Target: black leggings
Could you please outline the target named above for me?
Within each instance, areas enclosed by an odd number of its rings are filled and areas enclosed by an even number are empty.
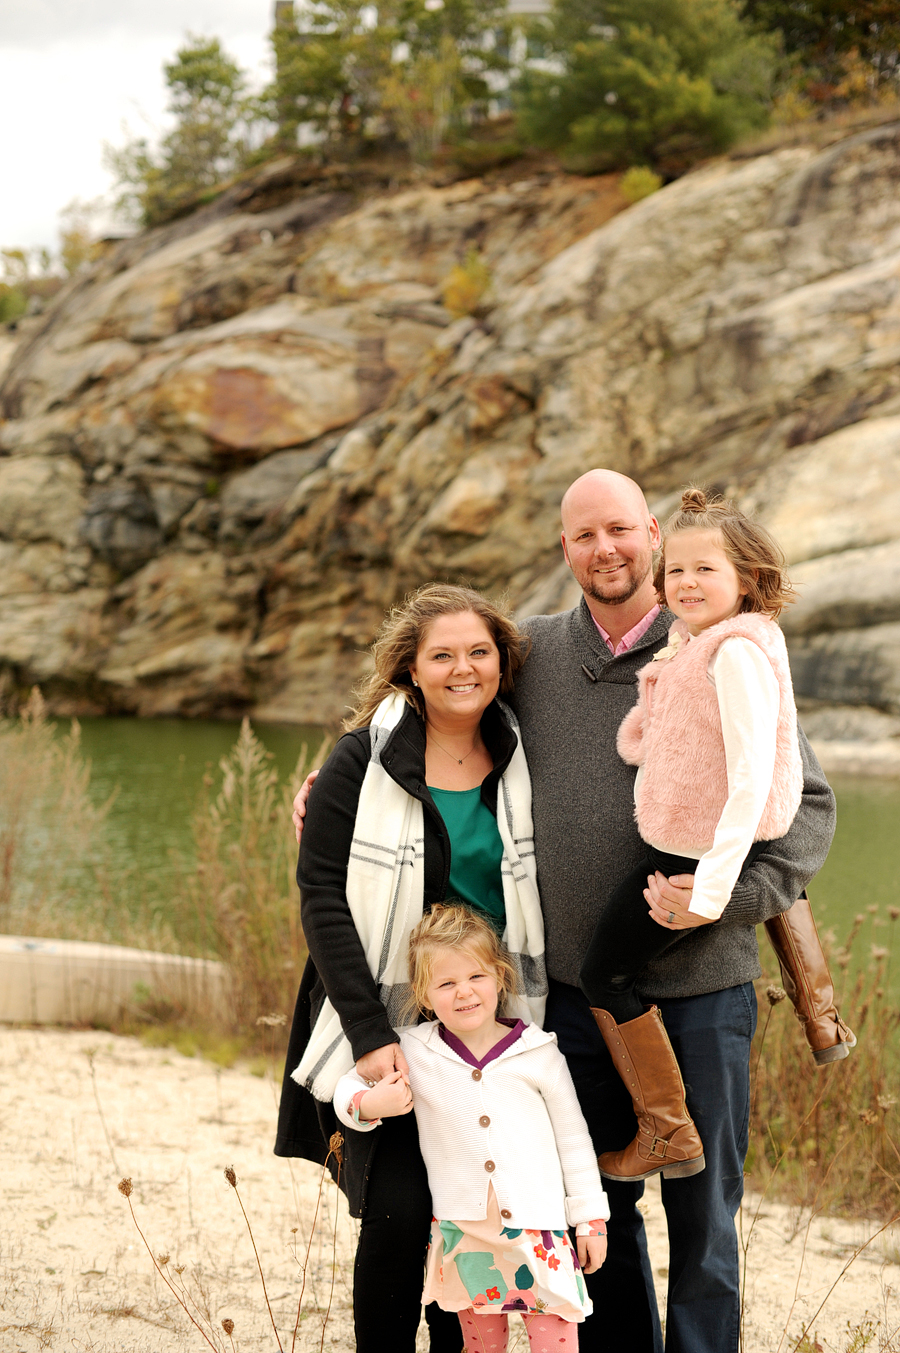
[[[385,1119],[377,1131],[378,1139],[371,1165],[354,1271],[354,1314],[357,1353],[383,1353],[388,1344],[393,1353],[414,1353],[421,1310],[425,1255],[433,1212],[426,1171],[419,1146],[415,1115],[409,1115]],[[426,1309],[431,1353],[460,1353],[463,1341],[458,1316],[431,1303]]]
[[[643,893],[649,876],[658,870],[667,877],[695,873],[698,860],[662,853],[648,846],[647,855],[613,893],[598,922],[584,960],[580,975],[580,984],[592,1007],[605,1009],[619,1025],[640,1016],[646,1008],[634,991],[637,975],[646,964],[660,955],[685,933],[667,930],[652,919]]]
[[[685,936],[689,931],[670,931],[653,920],[643,894],[648,876],[658,871],[666,877],[696,873],[698,860],[660,852],[648,844],[646,856],[612,895],[599,920],[585,957],[580,974],[580,985],[591,1006],[608,1011],[619,1025],[636,1018],[644,1012],[645,1006],[635,993],[635,981],[643,967]],[[768,842],[755,842],[742,864],[742,873],[767,846]]]

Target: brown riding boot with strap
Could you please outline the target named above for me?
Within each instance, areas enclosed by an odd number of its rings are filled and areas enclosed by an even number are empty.
[[[592,1007],[592,1014],[603,1037],[617,1071],[630,1094],[638,1124],[638,1133],[633,1142],[623,1150],[607,1152],[597,1158],[601,1174],[610,1179],[632,1182],[642,1180],[661,1172],[665,1178],[678,1178],[697,1174],[705,1168],[703,1149],[697,1129],[687,1110],[682,1076],[658,1008],[654,1006],[639,1017],[618,1026],[608,1011]]]
[[[817,1065],[823,1066],[846,1057],[856,1044],[856,1037],[842,1019],[836,1007],[832,979],[808,899],[804,893],[789,909],[765,922],[765,928],[780,964],[783,986],[794,1007]]]

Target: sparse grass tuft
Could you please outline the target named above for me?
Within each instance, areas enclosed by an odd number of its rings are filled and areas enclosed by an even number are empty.
[[[843,945],[834,949],[830,957],[838,983],[838,1001],[842,1014],[856,1034],[859,1042],[846,1059],[817,1069],[789,1003],[764,997],[775,973],[760,979],[762,1017],[752,1060],[751,1144],[746,1167],[750,1188],[799,1206],[827,1212],[887,1219],[900,1212],[900,1038],[900,1011],[888,993],[888,979],[897,938],[897,908],[889,909],[888,944],[870,942],[879,913],[877,907],[857,917]],[[763,962],[769,951],[762,945]],[[827,949],[831,937],[822,936]]]

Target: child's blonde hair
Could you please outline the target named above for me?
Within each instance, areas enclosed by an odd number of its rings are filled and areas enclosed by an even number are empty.
[[[735,503],[718,495],[710,495],[702,488],[690,484],[682,494],[681,506],[669,517],[663,528],[663,542],[653,581],[661,604],[665,606],[665,544],[673,534],[693,529],[717,531],[721,536],[724,552],[736,571],[746,594],[742,599],[741,612],[760,612],[777,618],[785,606],[797,599],[786,572],[784,554],[770,533],[741,512]]]
[[[484,967],[495,974],[499,989],[498,1014],[503,1012],[506,999],[518,993],[518,982],[515,968],[507,951],[489,922],[470,908],[460,904],[436,904],[410,933],[408,948],[410,987],[409,1005],[411,1014],[432,1013],[427,997],[437,953],[464,949],[472,953]]]

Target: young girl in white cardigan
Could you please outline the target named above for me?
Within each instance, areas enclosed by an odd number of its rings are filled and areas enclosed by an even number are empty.
[[[410,1075],[397,1072],[373,1085],[352,1072],[339,1081],[333,1102],[339,1119],[351,1130],[376,1131],[381,1119],[415,1111],[434,1209],[423,1300],[459,1314],[466,1351],[506,1349],[509,1311],[522,1313],[533,1353],[578,1353],[577,1326],[592,1309],[580,1271],[593,1272],[604,1262],[609,1210],[588,1132],[565,1060],[557,1049],[555,1036],[500,1014],[505,998],[516,993],[516,973],[490,924],[465,906],[437,906],[414,928],[409,941],[410,980],[416,1011],[434,1015],[434,1019],[399,1031]],[[575,1227],[577,1253],[569,1238],[567,1227]]]
[[[641,968],[694,928],[720,920],[743,868],[771,842],[787,834],[801,801],[803,776],[788,655],[776,618],[792,596],[780,549],[770,535],[724,498],[709,500],[700,488],[685,490],[680,508],[666,523],[662,552],[654,580],[659,595],[676,617],[667,645],[639,673],[639,701],[620,726],[617,748],[625,761],[636,766],[635,817],[647,854],[603,908],[579,977],[613,1061],[632,1096],[640,1131],[624,1150],[605,1153],[598,1162],[605,1177],[635,1181],[661,1171],[666,1178],[689,1176],[704,1168],[703,1144],[688,1113],[680,1071],[656,1006],[646,1011],[634,987]],[[792,999],[801,988],[808,1008],[811,989],[826,994],[815,1040],[806,1031],[818,1065],[844,1057],[856,1040],[835,1010],[828,969],[811,916],[799,903],[802,917],[788,955],[778,952]],[[693,875],[689,904],[659,915],[648,909],[653,873],[666,877]]]

